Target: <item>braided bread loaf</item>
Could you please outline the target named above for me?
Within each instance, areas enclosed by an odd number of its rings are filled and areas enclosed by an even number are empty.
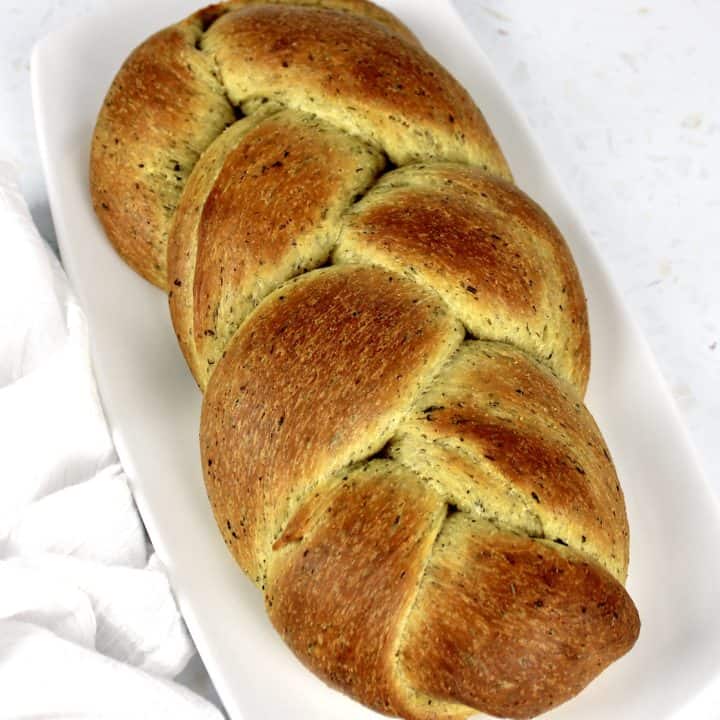
[[[589,338],[584,293],[569,250],[550,218],[517,188],[489,128],[468,94],[392,15],[364,0],[234,0],[207,8],[148,39],[128,58],[110,89],[97,121],[91,156],[91,196],[108,236],[124,259],[148,280],[169,291],[172,318],[183,353],[204,397],[201,426],[203,468],[209,497],[225,542],[241,567],[264,592],[269,617],[297,656],[323,679],[380,712],[412,718],[462,718],[476,712],[530,718],[570,698],[633,645],[639,630],[638,613],[623,587],[628,566],[628,530],[623,497],[606,445],[582,401],[589,372]]]

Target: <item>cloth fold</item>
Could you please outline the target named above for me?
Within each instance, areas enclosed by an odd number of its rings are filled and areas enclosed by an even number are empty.
[[[99,401],[89,359],[86,321],[59,263],[36,231],[16,184],[13,166],[0,160],[0,437],[0,718],[63,717],[122,718],[180,718],[217,720],[222,717],[216,706],[172,680],[181,673],[195,653],[162,566],[153,553],[133,500],[128,481],[117,459]]]

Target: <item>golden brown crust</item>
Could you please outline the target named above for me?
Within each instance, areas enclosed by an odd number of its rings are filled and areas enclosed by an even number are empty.
[[[419,720],[458,720],[479,711],[525,718],[568,699],[633,644],[639,629],[637,612],[622,587],[628,564],[628,530],[623,497],[605,443],[582,401],[589,370],[589,336],[583,287],[566,243],[548,216],[511,183],[508,167],[479,110],[464,90],[392,15],[364,0],[233,0],[206,8],[141,44],[119,72],[99,116],[91,156],[91,189],[96,210],[118,252],[147,279],[169,289],[171,314],[181,348],[204,395],[200,445],[207,491],[226,543],[242,568],[265,592],[270,617],[298,656],[324,679],[380,711]],[[376,181],[387,161],[402,166]]]
[[[627,576],[629,534],[623,495],[611,459],[598,428],[572,388],[522,352],[500,343],[466,342],[428,390],[417,399],[413,418],[403,424],[390,449],[394,456],[445,487],[450,503],[530,534],[562,542],[584,552],[623,582]]]
[[[396,165],[420,160],[443,159],[474,163],[504,177],[510,177],[508,167],[480,111],[457,81],[415,43],[410,43],[385,26],[327,8],[296,7],[281,5],[252,5],[224,15],[206,32],[202,47],[215,57],[224,83],[233,102],[239,104],[261,96],[304,111],[312,112],[347,131],[362,136],[381,147]]]
[[[316,114],[384,149],[397,164],[432,157],[476,162],[509,177],[507,166],[479,110],[455,80],[424,51],[410,31],[392,15],[364,0],[276,0],[272,2],[237,0],[208,7],[149,38],[134,51],[117,74],[98,116],[91,153],[91,188],[95,210],[116,250],[139,274],[165,290],[168,285],[166,263],[168,230],[184,186],[201,153],[236,117],[228,98],[254,112],[262,99],[272,95],[283,104]],[[296,64],[281,82],[276,71],[286,60],[275,58],[276,52],[293,44]],[[367,49],[373,49],[373,65],[387,65],[380,73],[360,73]],[[357,54],[358,32],[368,44],[361,57]],[[335,63],[339,77],[333,85],[326,68]],[[345,82],[347,97],[339,102],[335,94]],[[324,69],[312,60],[314,51],[325,58]],[[317,81],[317,97],[307,93]],[[392,98],[384,94],[392,79]],[[396,118],[392,108],[405,109]],[[401,77],[414,84],[404,88]],[[416,124],[418,135],[407,130]],[[247,60],[254,51],[257,59]]]
[[[185,182],[199,156],[216,136],[234,119],[233,111],[207,57],[193,46],[202,33],[199,23],[187,21],[155,34],[133,52],[119,71],[105,99],[96,124],[91,153],[90,176],[93,204],[109,238],[120,254],[132,268],[159,287],[166,289],[166,239],[170,223]]]
[[[195,300],[194,289],[194,277],[197,252],[197,239],[200,221],[206,198],[223,166],[226,157],[252,128],[279,109],[275,106],[266,106],[265,109],[235,123],[213,141],[194,167],[185,187],[169,230],[167,254],[169,290],[168,294],[171,317],[178,341],[189,367],[200,387],[204,388],[206,377],[205,370],[207,366],[198,355],[194,340],[193,321]]]
[[[375,461],[348,472],[298,530],[300,539],[273,558],[266,594],[268,613],[273,623],[301,660],[330,684],[353,695],[372,708],[388,714],[398,714],[395,666],[398,637],[417,590],[416,586],[445,515],[445,507],[440,497],[430,490],[414,474],[394,463],[386,461]]]
[[[416,395],[462,340],[458,326],[430,291],[381,269],[348,266],[313,271],[285,285],[268,297],[242,326],[212,376],[204,400],[201,427],[201,446],[206,483],[217,520],[233,553],[247,573],[261,585],[270,548],[300,500],[325,477],[348,464],[377,452],[386,443]]]
[[[219,17],[227,12],[247,7],[253,5],[289,5],[298,7],[319,8],[324,8],[341,11],[376,22],[404,38],[407,42],[420,45],[417,38],[399,19],[389,12],[367,0],[229,0],[200,11],[206,18],[204,25],[206,29]]]
[[[255,123],[256,114],[240,122],[217,139],[222,149],[209,148],[194,170],[176,214],[169,245],[170,278],[173,285],[171,304],[175,328],[198,384],[204,388],[214,366],[239,325],[256,304],[283,281],[323,264],[335,242],[340,215],[356,195],[364,191],[382,167],[382,157],[364,144],[312,116],[285,109]]]
[[[405,632],[401,650],[402,666],[407,680],[424,695],[442,700],[451,699],[500,717],[528,718],[551,709],[576,694],[601,671],[633,646],[639,631],[638,613],[622,585],[611,575],[573,551],[500,531],[488,524],[459,512],[448,520],[438,538]],[[419,706],[413,717],[434,717],[431,709]]]
[[[334,260],[379,264],[435,288],[475,337],[509,342],[529,352],[584,393],[589,373],[589,336],[585,301],[575,264],[564,240],[548,216],[527,196],[511,184],[473,168],[452,164],[412,165],[386,174],[348,215]]]

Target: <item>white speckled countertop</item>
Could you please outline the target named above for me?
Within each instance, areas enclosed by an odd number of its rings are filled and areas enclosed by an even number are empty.
[[[680,3],[673,0],[589,0],[581,4],[555,0],[455,0],[457,7],[496,68],[499,78],[526,117],[598,246],[652,348],[690,430],[708,477],[720,494],[720,170],[720,94],[716,72],[720,65],[720,4],[715,0],[697,0]],[[29,54],[35,40],[75,17],[96,11],[117,0],[2,0],[4,22],[0,28],[0,157],[9,157],[19,165],[23,188],[41,232],[53,243],[53,232],[35,140],[29,84]]]

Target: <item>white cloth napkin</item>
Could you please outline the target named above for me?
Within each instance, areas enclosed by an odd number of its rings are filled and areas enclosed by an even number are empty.
[[[97,395],[89,360],[86,321],[70,290],[62,268],[38,234],[14,180],[13,168],[0,160],[0,718],[158,718],[219,720],[222,716],[215,706],[173,680],[196,652],[174,601],[165,573],[152,552],[125,476],[116,456]]]

